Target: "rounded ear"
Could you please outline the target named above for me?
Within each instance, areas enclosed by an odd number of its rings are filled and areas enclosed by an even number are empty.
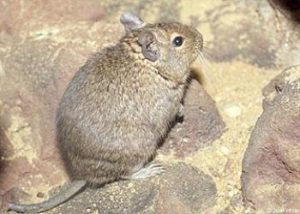
[[[123,16],[120,17],[120,21],[124,26],[125,30],[127,33],[135,29],[138,29],[144,27],[146,24],[141,18],[134,14],[130,12],[127,12],[121,15]]]
[[[145,57],[146,58],[153,62],[158,60],[160,56],[160,51],[159,49],[157,40],[152,32],[148,31],[144,31],[143,33],[142,31],[138,38],[138,42],[142,47],[142,52]]]

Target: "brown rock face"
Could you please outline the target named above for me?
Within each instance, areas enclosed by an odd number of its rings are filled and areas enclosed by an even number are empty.
[[[264,103],[263,107],[264,111],[258,120],[251,136],[249,144],[243,161],[242,186],[245,203],[255,209],[270,213],[278,212],[295,213],[300,210],[300,66],[293,67],[284,71],[266,86],[263,92],[265,97]]]
[[[163,152],[174,152],[177,156],[182,157],[186,157],[190,155],[199,149],[204,147],[208,145],[216,139],[218,139],[224,131],[225,125],[215,105],[215,103],[199,83],[196,79],[192,79],[185,96],[184,103],[184,119],[181,123],[177,123],[171,130],[168,136],[163,145]]]
[[[100,21],[105,13],[98,1],[66,1],[62,3],[58,1],[42,1],[36,0],[23,4],[18,1],[5,1],[0,2],[0,128],[0,195],[4,195],[12,189],[21,189],[20,187],[41,189],[42,182],[47,190],[52,185],[57,185],[65,180],[66,176],[56,146],[54,119],[57,106],[64,89],[72,76],[84,62],[90,53],[95,52],[98,47],[104,43],[117,38],[109,38],[105,36],[98,37],[97,31],[106,32],[109,25],[103,27]],[[90,27],[95,23],[96,28]]]

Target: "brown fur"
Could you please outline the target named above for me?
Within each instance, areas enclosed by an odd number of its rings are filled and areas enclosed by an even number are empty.
[[[174,24],[165,24],[149,25],[124,37],[116,46],[108,48],[90,58],[75,76],[69,85],[61,101],[57,116],[57,133],[61,148],[62,154],[68,164],[68,168],[73,179],[84,180],[94,183],[100,184],[118,179],[123,176],[130,175],[137,166],[146,164],[155,154],[158,142],[165,135],[169,125],[174,119],[179,109],[189,72],[190,63],[196,59],[201,43],[197,45],[199,33],[189,27],[176,23]],[[151,62],[144,58],[137,40],[139,33],[145,30],[153,31],[165,36],[158,38],[167,43],[162,45],[163,57],[159,62]],[[168,39],[174,31],[187,37],[186,45],[180,52],[175,51]]]

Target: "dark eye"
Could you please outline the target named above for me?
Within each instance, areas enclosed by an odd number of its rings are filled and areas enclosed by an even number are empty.
[[[183,44],[184,38],[182,36],[179,36],[175,37],[172,43],[174,47],[179,47]]]

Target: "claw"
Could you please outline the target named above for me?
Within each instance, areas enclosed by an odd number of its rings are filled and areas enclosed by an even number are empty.
[[[142,168],[138,171],[134,173],[130,176],[130,179],[135,179],[135,180],[148,178],[151,177],[158,175],[159,175],[165,172],[165,168],[160,164],[155,163],[147,165],[143,168]]]

